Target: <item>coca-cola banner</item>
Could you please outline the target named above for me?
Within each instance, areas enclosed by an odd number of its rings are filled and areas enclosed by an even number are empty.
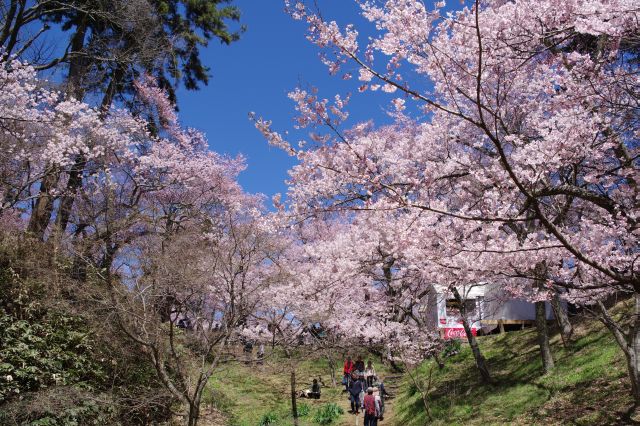
[[[452,339],[466,339],[466,335],[464,329],[465,328],[444,328],[443,337],[445,340]],[[477,328],[472,328],[471,331],[474,336],[476,336],[477,332]]]

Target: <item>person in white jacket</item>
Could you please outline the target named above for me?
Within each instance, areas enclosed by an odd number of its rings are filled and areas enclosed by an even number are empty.
[[[368,362],[364,372],[367,384],[367,387],[372,387],[374,382],[376,378],[376,373],[375,369],[371,360],[368,360]]]

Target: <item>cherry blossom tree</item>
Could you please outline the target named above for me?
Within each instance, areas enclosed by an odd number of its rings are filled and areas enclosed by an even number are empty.
[[[351,24],[341,28],[334,22],[327,22],[301,2],[286,2],[292,17],[308,23],[308,38],[322,50],[321,59],[334,74],[349,66],[346,76],[358,74],[360,92],[380,90],[393,95],[390,111],[396,123],[381,129],[364,123],[343,131],[346,115],[341,97],[334,103],[298,89],[290,95],[297,105],[299,127],[315,127],[311,144],[294,147],[270,127],[271,123],[256,117],[256,124],[271,143],[298,157],[300,164],[291,171],[291,188],[288,195],[291,211],[302,218],[346,210],[357,216],[370,211],[412,211],[421,218],[411,225],[414,237],[404,248],[416,261],[414,265],[438,271],[433,282],[452,285],[485,281],[500,283],[509,291],[537,302],[553,298],[560,290],[563,298],[579,303],[594,303],[614,291],[633,294],[640,310],[639,278],[637,268],[638,79],[637,66],[637,8],[630,2],[478,1],[458,12],[442,13],[443,2],[428,10],[422,1],[391,0],[383,2],[361,2],[363,16],[375,26],[377,35],[361,48],[358,31]],[[634,397],[639,401],[640,335],[632,329],[617,339],[627,358]],[[546,330],[541,329],[541,352],[547,351]],[[381,219],[376,228],[385,228],[389,224]]]
[[[261,295],[271,282],[268,278],[270,268],[268,259],[273,255],[271,239],[262,217],[243,210],[244,206],[227,206],[224,212],[217,211],[211,221],[201,222],[196,225],[184,222],[167,233],[151,234],[129,246],[123,260],[127,265],[120,277],[129,286],[113,285],[110,292],[114,318],[131,339],[141,345],[162,382],[181,405],[188,425],[196,425],[200,416],[200,405],[203,392],[211,376],[225,364],[236,359],[236,348],[251,316],[262,308]],[[247,206],[255,204],[245,200]]]
[[[24,227],[34,216],[33,194],[41,194],[48,177],[72,165],[79,154],[83,157],[83,169],[74,202],[66,213],[71,232],[68,239],[55,240],[54,255],[74,258],[74,275],[83,281],[89,274],[108,296],[105,305],[128,336],[142,347],[158,374],[159,379],[182,405],[189,424],[197,424],[202,391],[221,359],[233,352],[229,348],[257,308],[263,288],[270,284],[269,273],[274,255],[281,248],[271,243],[273,227],[264,211],[262,197],[246,194],[237,182],[237,176],[244,168],[244,159],[223,156],[209,150],[207,142],[202,133],[181,127],[166,95],[150,77],[137,85],[147,108],[145,115],[163,126],[151,131],[150,121],[115,107],[105,111],[75,100],[64,100],[59,93],[46,89],[46,82],[38,79],[33,68],[17,62],[0,70],[0,84],[4,89],[0,95],[0,122],[5,131],[0,139],[3,148],[1,193],[3,202],[0,211],[3,227]],[[52,191],[64,191],[68,182],[56,178]]]

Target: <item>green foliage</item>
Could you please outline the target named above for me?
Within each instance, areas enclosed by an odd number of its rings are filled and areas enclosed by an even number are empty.
[[[137,345],[133,344],[96,309],[102,296],[99,284],[93,281],[78,283],[69,277],[70,260],[63,258],[52,259],[48,254],[46,244],[17,236],[8,236],[0,233],[0,424],[41,425],[95,425],[118,424],[135,425],[168,420],[173,400],[159,384],[156,375]]]
[[[259,426],[264,426],[275,425],[278,419],[278,415],[272,412],[270,412],[263,415],[259,423]]]
[[[443,357],[450,357],[459,353],[462,347],[462,344],[460,340],[456,339],[452,339],[445,342],[444,348],[442,353]]]
[[[34,391],[51,385],[65,385],[86,381],[100,381],[105,377],[101,366],[91,359],[93,348],[89,332],[79,318],[59,313],[51,313],[41,322],[32,322],[25,320],[19,320],[7,314],[4,310],[0,310],[0,373],[0,402],[28,391]]]
[[[305,417],[309,415],[311,410],[311,409],[309,405],[304,403],[301,403],[297,405],[297,409],[298,417]]]
[[[335,403],[329,403],[320,407],[316,412],[313,418],[314,422],[323,425],[327,425],[332,423],[340,417],[344,412],[342,408]]]

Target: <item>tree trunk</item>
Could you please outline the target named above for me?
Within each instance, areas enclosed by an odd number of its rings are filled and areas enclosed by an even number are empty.
[[[633,347],[627,352],[625,354],[627,365],[628,372],[631,384],[631,393],[634,399],[634,404],[636,407],[640,406],[640,365],[639,360],[640,352],[640,348],[638,345],[638,339],[637,336],[634,340]]]
[[[62,235],[66,230],[77,194],[83,183],[83,176],[87,160],[83,154],[77,154],[74,159],[74,163],[69,172],[69,176],[65,192],[61,199],[56,220],[56,225],[57,231]],[[122,65],[118,65],[108,86],[103,97],[100,108],[100,115],[103,120],[111,107],[119,84],[124,76],[124,70]],[[78,75],[74,77],[77,80],[74,87],[76,91],[69,95],[79,99],[83,96],[83,91],[81,90],[80,81],[82,71],[79,63],[74,73]]]
[[[567,312],[563,307],[558,293],[555,291],[551,300],[551,305],[557,322],[559,327],[562,340],[565,347],[570,346],[573,329],[572,325],[568,317]]]
[[[198,422],[199,418],[199,411],[200,409],[199,404],[200,402],[198,397],[198,400],[194,399],[194,401],[189,404],[189,413],[187,423],[188,426],[196,426]]]
[[[53,208],[54,199],[52,192],[56,185],[57,185],[59,173],[54,167],[50,166],[49,167],[46,174],[41,183],[38,196],[35,205],[32,210],[28,226],[28,232],[29,232],[40,240],[44,240],[44,235],[48,226]]]
[[[629,334],[629,356],[627,356],[627,362],[632,384],[632,393],[636,407],[640,406],[640,296],[636,288],[635,299],[635,304],[633,320]]]
[[[484,357],[481,353],[479,346],[475,337],[472,332],[467,320],[463,318],[463,325],[467,339],[470,345],[476,364],[481,376],[483,383],[491,383],[492,379],[489,371],[488,366]]]
[[[75,156],[74,163],[69,171],[68,181],[66,186],[65,193],[62,197],[58,209],[58,214],[56,218],[55,224],[56,233],[57,231],[61,237],[63,235],[67,227],[71,214],[76,196],[78,191],[82,185],[83,174],[86,161],[84,155],[80,154]]]
[[[614,336],[618,345],[622,350],[625,356],[627,364],[628,374],[631,386],[631,393],[634,400],[635,407],[640,407],[640,293],[634,293],[635,305],[633,319],[630,325],[630,329],[628,333],[623,332],[620,325],[611,318],[602,302],[598,302],[598,306],[601,314],[600,319]]]
[[[451,287],[454,296],[460,305],[462,321],[466,336],[472,351],[475,361],[483,382],[488,384],[492,382],[492,379],[485,359],[480,350],[477,340],[473,334],[471,328],[467,319],[463,300],[457,288]]]
[[[433,356],[434,358],[434,359],[438,365],[439,369],[443,369],[445,366],[444,362],[441,360],[440,356],[436,353],[435,352]]]
[[[554,362],[549,343],[549,336],[546,316],[545,301],[535,302],[535,317],[538,339],[544,372],[545,374],[551,371],[554,367]]]
[[[337,384],[335,370],[336,372],[336,366],[334,361],[331,355],[327,355],[327,359],[330,372],[330,376],[332,384],[332,387],[336,387]]]
[[[40,186],[36,203],[31,215],[28,230],[39,239],[43,240],[48,225],[51,220],[54,204],[54,197],[52,193],[60,178],[61,171],[52,166],[48,166],[51,170],[43,179]],[[81,85],[81,80],[86,67],[85,63],[86,59],[79,54],[83,50],[87,29],[87,17],[83,16],[72,38],[70,51],[71,57],[69,64],[69,72],[67,78],[67,97],[81,101],[84,95],[84,91]]]
[[[294,424],[295,426],[299,425],[297,408],[296,389],[296,383],[295,370],[292,369],[291,374],[290,382],[291,388],[291,395],[292,413]]]

